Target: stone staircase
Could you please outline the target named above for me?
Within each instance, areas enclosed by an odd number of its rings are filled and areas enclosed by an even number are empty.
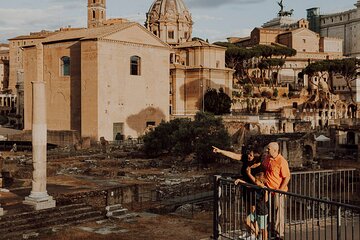
[[[13,214],[8,214],[0,218],[0,239],[29,239],[37,237],[40,235],[50,233],[69,225],[75,225],[91,221],[95,221],[105,219],[105,215],[100,211],[95,210],[93,207],[81,203],[79,204],[74,204],[61,206],[50,209],[35,211],[29,211]]]
[[[129,214],[128,209],[124,208],[121,204],[117,204],[108,206],[105,208],[106,212],[106,216],[109,218],[120,220],[130,220],[138,216],[138,214],[134,213],[130,213]]]

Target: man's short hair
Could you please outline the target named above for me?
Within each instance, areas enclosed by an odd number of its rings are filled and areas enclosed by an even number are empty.
[[[268,144],[268,148],[271,148],[277,151],[278,153],[279,149],[279,144],[276,142],[271,142]]]

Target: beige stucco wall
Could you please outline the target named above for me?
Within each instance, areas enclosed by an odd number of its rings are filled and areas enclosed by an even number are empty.
[[[278,34],[282,32],[281,30],[265,29],[261,29],[255,28],[251,33],[251,37],[253,44],[265,44],[263,45],[272,44],[270,43],[276,42]]]
[[[293,32],[292,43],[292,48],[293,48],[299,52],[319,52],[319,36],[313,32],[307,29],[303,29],[303,30]]]
[[[82,72],[81,81],[81,135],[84,137],[90,137],[97,140],[98,126],[98,91],[99,77],[98,73],[99,63],[98,50],[97,41],[81,41],[81,74]]]
[[[225,53],[224,49],[220,48],[212,47],[196,47],[192,48],[187,48],[181,51],[180,51],[182,55],[182,58],[186,59],[186,65],[189,66],[201,66],[207,68],[221,68],[221,69],[225,68]]]
[[[9,87],[7,88],[11,89],[14,94],[16,92],[16,88],[15,88],[17,80],[17,71],[24,68],[23,65],[23,56],[24,46],[36,44],[40,41],[43,40],[35,37],[34,38],[28,37],[29,38],[9,40],[9,59],[10,63],[9,74]]]
[[[44,62],[43,71],[43,79],[46,84],[47,116],[48,130],[76,130],[80,131],[80,70],[79,66],[80,56],[80,45],[75,42],[68,42],[66,43],[62,43],[47,45],[44,46],[43,51]],[[33,47],[25,50],[26,55],[24,55],[24,82],[25,128],[27,130],[31,129],[31,115],[32,103],[31,82],[37,80],[36,69],[36,51]],[[64,56],[69,56],[71,59],[71,76],[61,76],[60,71],[60,59]]]
[[[24,62],[24,115],[24,130],[31,130],[32,128],[32,89],[31,82],[37,80],[37,71],[36,67],[37,61],[36,50],[35,46],[30,48],[26,48],[24,51],[24,59],[27,59]]]
[[[169,61],[170,49],[159,45],[158,41],[152,43],[160,46],[157,47],[141,44],[136,44],[112,41],[98,41],[99,55],[99,59],[98,86],[98,98],[97,102],[98,108],[98,129],[97,138],[103,136],[107,139],[114,139],[113,126],[114,123],[124,123],[124,130],[123,135],[128,136],[137,137],[143,134],[147,122],[154,122],[158,124],[163,120],[169,120]],[[141,75],[130,75],[130,60],[131,56],[139,56],[141,59]],[[111,38],[117,38],[120,36],[112,36]],[[148,42],[151,42],[151,36]]]
[[[216,89],[223,88],[226,94],[228,94],[231,98],[232,92],[232,78],[233,71],[229,69],[198,68],[181,68],[179,67],[171,70],[172,92],[172,114],[178,115],[189,114],[194,114],[203,108],[203,96],[208,88],[212,88]]]
[[[44,47],[44,80],[46,83],[48,126],[48,130],[76,130],[80,131],[80,120],[81,116],[80,111],[80,80],[81,76],[80,67],[80,42],[64,42],[66,43],[61,43],[46,45]],[[70,57],[71,76],[62,76],[61,71],[61,58],[65,56]]]
[[[343,41],[342,39],[333,38],[321,37],[320,40],[320,51],[325,52],[331,52],[342,53],[342,49]]]
[[[43,58],[44,56],[43,77],[46,83],[47,103],[47,121],[49,130],[76,130],[80,132],[82,137],[90,137],[96,141],[101,137],[110,140],[114,140],[113,124],[123,122],[124,126],[123,136],[139,137],[144,132],[147,122],[154,122],[158,124],[163,120],[169,120],[169,62],[170,48],[142,27],[135,25],[127,33],[108,35],[109,39],[99,40],[68,41],[59,43],[44,44]],[[25,129],[31,129],[31,81],[37,80],[36,66],[37,62],[37,53],[34,47],[25,49],[24,55],[25,85]],[[135,55],[141,57],[141,76],[130,76],[130,57]],[[63,77],[60,73],[60,60],[62,56],[71,56],[71,76]]]

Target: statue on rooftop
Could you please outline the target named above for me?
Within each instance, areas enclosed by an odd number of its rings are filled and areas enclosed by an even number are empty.
[[[277,2],[280,7],[280,9],[279,14],[283,12],[284,6],[283,4],[283,0],[279,1],[281,2]]]
[[[284,9],[283,0],[279,0],[281,1],[277,2],[280,7],[280,11],[278,12],[278,16],[280,17],[287,16],[291,17],[293,13],[294,10],[292,9],[289,11],[284,11]]]

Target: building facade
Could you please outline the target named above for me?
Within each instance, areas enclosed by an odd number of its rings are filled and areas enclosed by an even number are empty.
[[[155,0],[151,6],[147,15],[147,19],[145,25],[149,31],[167,43],[172,47],[172,53],[170,57],[170,93],[169,106],[172,117],[194,115],[198,111],[203,111],[204,107],[203,99],[207,89],[212,88],[218,89],[223,88],[226,94],[231,96],[232,92],[232,87],[233,71],[225,67],[225,54],[226,48],[217,46],[198,39],[192,41],[192,28],[193,22],[190,12],[182,0]]]
[[[194,115],[198,111],[204,111],[204,96],[208,88],[209,89],[218,89],[222,88],[227,95],[231,96],[232,92],[233,70],[225,67],[225,48],[218,46],[199,40],[185,42],[174,48],[176,53],[171,60],[170,83],[170,107],[172,116],[185,115]]]
[[[114,140],[117,135],[124,137],[130,136],[135,137],[141,136],[148,125],[157,125],[163,120],[169,120],[168,98],[161,96],[167,96],[169,92],[169,62],[170,50],[169,46],[150,33],[143,27],[136,23],[125,23],[93,28],[61,32],[43,39],[41,43],[24,48],[24,56],[25,130],[31,129],[32,107],[31,82],[40,79],[46,82],[47,122],[49,130],[75,130],[81,133],[81,137],[89,137],[94,140],[104,137],[109,140]],[[43,73],[37,71],[37,69],[44,69]]]
[[[151,6],[146,16],[145,27],[155,35],[165,42],[172,46],[175,46],[180,44],[191,40],[192,32],[192,27],[193,23],[191,15],[188,9],[182,0],[155,0]]]
[[[336,13],[328,14],[320,14],[320,8],[313,8],[307,9],[307,17],[310,24],[310,29],[319,33],[322,37],[326,37],[339,38],[343,39],[343,51],[345,56],[352,57],[360,57],[360,44],[358,40],[358,36],[360,35],[360,1],[358,1],[354,4],[356,8]]]
[[[275,45],[286,46],[295,49],[297,52],[295,56],[287,57],[285,63],[280,70],[275,74],[269,71],[266,77],[269,78],[275,77],[279,84],[290,84],[294,86],[307,86],[308,82],[309,81],[299,82],[298,74],[311,62],[328,59],[337,59],[342,58],[342,39],[324,37],[320,37],[319,34],[312,31],[307,28],[309,24],[303,18],[298,21],[291,21],[293,24],[285,26],[294,26],[291,28],[281,28],[279,24],[277,24],[278,28],[255,28],[251,33],[250,37],[235,42],[238,46],[245,47],[250,47],[261,44],[262,45]],[[256,77],[260,77],[260,71],[255,69],[254,69],[253,73]],[[282,17],[276,18],[278,23]]]

